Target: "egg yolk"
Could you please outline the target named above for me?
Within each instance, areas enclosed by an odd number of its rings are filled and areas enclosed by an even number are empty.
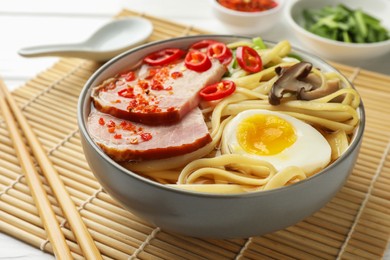
[[[253,115],[244,119],[238,126],[237,131],[237,139],[239,144],[246,152],[262,156],[273,155],[277,154],[289,147],[295,142],[297,138],[293,126],[287,121],[275,115]]]

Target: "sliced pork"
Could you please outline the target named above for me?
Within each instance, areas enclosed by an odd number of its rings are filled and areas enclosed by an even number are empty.
[[[121,162],[133,160],[163,159],[192,152],[208,144],[211,140],[209,133],[202,114],[199,108],[194,108],[179,123],[170,125],[152,126],[117,118],[94,109],[89,116],[87,127],[90,134],[93,139],[102,149],[107,154],[116,161]]]
[[[212,59],[212,67],[206,71],[200,73],[186,68],[183,61],[181,61],[161,67],[151,66],[145,64],[137,71],[130,71],[119,75],[104,82],[99,86],[94,88],[91,95],[93,99],[94,105],[99,111],[124,119],[149,125],[169,124],[179,122],[185,115],[199,104],[199,99],[198,94],[199,90],[206,86],[220,81],[226,70],[225,66],[221,64],[218,60]]]

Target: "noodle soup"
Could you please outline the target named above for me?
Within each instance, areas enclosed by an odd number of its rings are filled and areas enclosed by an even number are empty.
[[[260,71],[249,73],[240,70],[238,63],[228,64],[223,79],[236,83],[233,91],[230,83],[202,89],[207,100],[196,95],[200,102],[185,115],[160,106],[163,112],[176,114],[178,121],[188,119],[189,125],[181,125],[182,130],[174,132],[176,123],[171,123],[172,136],[184,143],[191,144],[183,155],[172,155],[172,151],[147,154],[153,158],[127,160],[129,156],[135,157],[137,153],[120,154],[115,162],[97,143],[88,126],[89,117],[95,111],[91,97],[94,89],[118,75],[124,79],[126,72],[140,68],[140,61],[150,54],[164,49],[175,48],[186,50],[195,43],[207,40],[224,42],[236,56],[236,46],[247,44],[253,46],[252,39],[228,35],[197,35],[154,42],[126,52],[109,61],[91,76],[80,94],[78,112],[80,135],[86,159],[93,173],[106,192],[132,213],[163,230],[196,237],[219,238],[240,238],[261,235],[288,227],[319,210],[340,190],[352,170],[358,155],[365,124],[364,108],[356,93],[344,76],[327,63],[305,52],[292,48],[288,42],[266,43],[266,49],[258,49],[263,63]],[[296,64],[301,64],[286,75],[292,76],[297,71],[302,73],[311,66],[301,61],[312,64],[310,71],[321,79],[331,80],[339,78],[340,89],[333,93],[308,101],[304,99],[314,93],[290,92],[285,90],[285,80],[280,80],[270,99],[271,87],[286,70]],[[122,149],[121,143],[128,136],[124,129],[132,129],[131,125],[112,115],[108,121],[104,113],[105,127],[101,133],[109,135],[119,145],[115,148]],[[132,134],[145,146],[150,146],[152,141],[160,140],[153,130],[155,126],[146,125],[141,128],[136,121],[137,127]],[[256,141],[257,131],[251,131],[253,125],[276,125],[275,129],[267,127],[264,136],[273,137],[278,134],[281,138],[265,138],[262,146]],[[330,157],[325,160],[318,150],[301,151],[299,147],[310,144],[331,147]],[[298,149],[293,155],[298,154],[293,166],[287,166],[284,159],[291,155],[287,151],[294,147]],[[204,142],[196,142],[186,139],[192,131]],[[319,133],[321,141],[308,141],[300,137],[317,138]],[[127,90],[120,93],[125,96],[133,94]],[[256,63],[247,63],[256,70]],[[273,178],[279,174],[288,178]],[[326,152],[329,157],[329,149],[320,149]],[[273,158],[266,162],[262,157]],[[176,86],[171,85],[175,93]],[[344,147],[338,150],[332,147]],[[99,115],[96,122],[99,126]]]
[[[288,186],[314,176],[343,155],[349,146],[356,128],[359,124],[358,108],[361,98],[345,77],[336,71],[328,71],[293,53],[289,41],[282,41],[271,46],[264,43],[261,38],[225,42],[204,39],[182,48],[161,48],[140,58],[141,64],[136,67],[127,67],[103,80],[92,91],[91,95],[98,110],[111,115],[107,118],[102,114],[91,114],[88,126],[89,133],[105,152],[124,167],[144,177],[173,188],[202,192],[223,194],[262,191]],[[178,138],[174,136],[182,136],[179,144],[166,144],[163,140]],[[192,128],[196,128],[198,135],[187,141],[185,137],[192,137]],[[192,115],[195,109],[201,111],[201,117]],[[199,88],[195,91],[182,90],[189,85],[189,89]],[[171,106],[174,99],[176,106]],[[189,109],[188,103],[194,104]]]

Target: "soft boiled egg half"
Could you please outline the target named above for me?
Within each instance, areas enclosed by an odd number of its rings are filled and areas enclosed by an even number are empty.
[[[222,144],[222,151],[226,153],[245,155],[269,162],[279,171],[289,166],[298,166],[304,171],[306,175],[311,175],[319,171],[328,165],[331,159],[331,147],[327,141],[315,128],[308,124],[291,116],[279,112],[256,109],[244,111],[236,115],[226,126],[223,133]]]

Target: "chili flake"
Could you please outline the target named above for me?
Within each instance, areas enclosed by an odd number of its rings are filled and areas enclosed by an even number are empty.
[[[126,121],[122,121],[120,124],[121,128],[124,130],[131,131],[135,131],[136,129],[135,125],[134,125],[131,123]]]
[[[159,108],[155,105],[146,105],[148,106],[144,106],[141,111],[144,113],[152,113],[161,112],[161,109]]]
[[[108,132],[110,133],[114,133],[115,131],[115,127],[108,127]]]
[[[122,135],[120,134],[115,134],[114,137],[116,139],[122,139]]]
[[[124,77],[127,82],[132,81],[136,79],[135,73],[132,71],[131,71],[127,73],[125,77]]]
[[[136,99],[134,99],[130,101],[128,107],[127,105],[127,110],[131,111],[137,107],[138,105],[138,103]]]
[[[141,136],[142,140],[147,141],[151,140],[152,139],[152,135],[149,133],[143,133],[139,136]]]
[[[183,73],[179,71],[174,71],[176,72],[172,72],[171,75],[172,78],[175,79],[179,78],[183,76]]]
[[[152,78],[156,80],[157,80],[161,82],[163,82],[168,78],[169,74],[169,67],[167,66],[162,68],[158,71],[158,73]]]
[[[150,68],[148,72],[149,72],[148,76],[144,79],[148,79],[147,80],[151,79],[159,72],[160,68],[158,68],[152,67],[154,68]]]
[[[107,124],[109,134],[110,133],[114,133],[116,128],[116,125],[114,121],[110,120]]]
[[[143,80],[138,80],[138,83],[137,83],[140,88],[144,89],[144,90],[149,88],[149,83],[147,81]]]
[[[107,125],[109,127],[115,127],[116,125],[114,121],[110,120]]]
[[[164,86],[163,85],[159,80],[153,79],[152,78],[151,85],[152,83],[151,89],[154,90],[164,90]]]

